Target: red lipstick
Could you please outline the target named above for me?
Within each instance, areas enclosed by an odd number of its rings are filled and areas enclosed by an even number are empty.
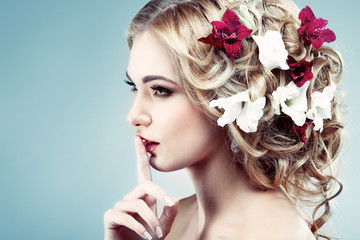
[[[154,152],[159,144],[158,142],[154,142],[146,139],[142,137],[141,138],[142,140],[147,152],[151,153]]]

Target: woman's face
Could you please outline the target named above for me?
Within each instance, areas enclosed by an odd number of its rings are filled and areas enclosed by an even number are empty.
[[[148,153],[150,154],[150,163],[156,169],[163,171],[171,171],[185,168],[208,158],[224,144],[224,139],[222,129],[215,124],[211,122],[198,110],[193,105],[189,100],[180,83],[175,73],[170,56],[158,40],[148,32],[136,36],[130,55],[128,70],[129,84],[133,86],[135,98],[131,109],[128,114],[128,121],[137,128],[137,133],[143,140]]]

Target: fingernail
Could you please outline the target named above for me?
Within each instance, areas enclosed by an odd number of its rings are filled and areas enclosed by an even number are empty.
[[[162,238],[163,236],[163,234],[161,229],[158,225],[158,227],[156,227],[156,233],[158,237],[158,238]]]
[[[145,237],[149,240],[153,239],[152,238],[150,234],[146,231],[144,234]]]
[[[163,199],[166,204],[171,207],[172,205],[173,207],[174,203],[172,199],[170,197],[166,196],[163,198]]]

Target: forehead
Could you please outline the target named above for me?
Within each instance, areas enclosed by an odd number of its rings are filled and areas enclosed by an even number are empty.
[[[135,81],[139,80],[146,76],[153,75],[158,75],[163,76],[172,80],[178,82],[175,73],[171,57],[159,40],[147,31],[136,36],[131,50],[130,55],[128,69],[128,73],[131,78]]]

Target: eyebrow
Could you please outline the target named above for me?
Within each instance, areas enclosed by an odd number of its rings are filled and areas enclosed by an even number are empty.
[[[170,79],[160,75],[148,75],[144,77],[143,76],[142,81],[144,84],[155,80],[161,80],[177,85],[179,84],[174,81]],[[132,82],[133,82],[129,75],[127,71],[126,72],[126,77]]]

